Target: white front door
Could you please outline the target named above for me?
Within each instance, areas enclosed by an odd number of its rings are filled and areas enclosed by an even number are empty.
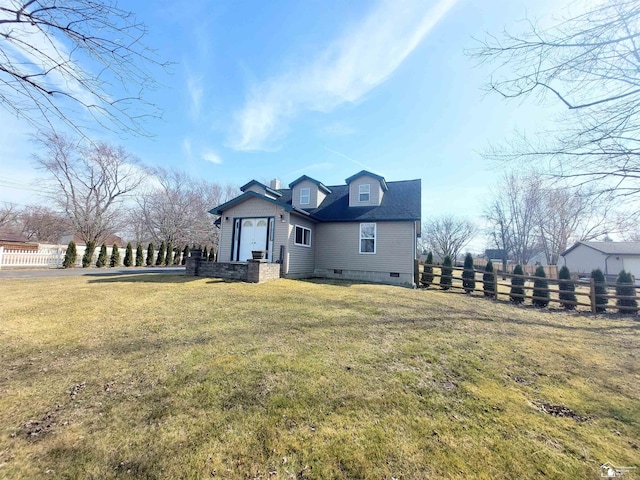
[[[267,235],[268,219],[260,218],[257,219],[244,219],[241,224],[239,246],[239,261],[245,261],[252,258],[252,250],[267,250]]]

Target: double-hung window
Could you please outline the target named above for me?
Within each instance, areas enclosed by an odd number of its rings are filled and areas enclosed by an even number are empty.
[[[367,202],[367,204],[370,200],[370,184],[361,184],[363,185],[359,185],[359,202]]]
[[[376,223],[360,223],[359,250],[359,254],[376,254]]]
[[[301,188],[300,191],[300,204],[302,205],[306,205],[310,204],[310,188]]]
[[[311,246],[311,230],[308,228],[296,225],[295,228],[295,239],[294,241],[295,245],[299,245],[309,247]]]

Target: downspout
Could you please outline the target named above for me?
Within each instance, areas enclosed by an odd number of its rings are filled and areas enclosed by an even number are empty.
[[[608,255],[605,259],[605,278],[609,275],[608,272],[608,259],[613,255]]]

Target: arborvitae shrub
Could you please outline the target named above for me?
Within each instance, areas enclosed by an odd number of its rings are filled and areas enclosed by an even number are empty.
[[[123,261],[123,265],[127,267],[129,267],[133,265],[133,252],[131,242],[128,242],[126,249],[125,256]]]
[[[168,266],[172,265],[173,259],[173,247],[171,243],[172,242],[169,242],[166,247],[165,261],[164,264]]]
[[[496,295],[496,279],[492,262],[489,260],[486,265],[484,274],[483,275],[483,289],[485,297],[494,298]]]
[[[452,258],[448,255],[444,258],[441,270],[440,288],[444,290],[448,290],[452,284],[452,276],[453,272],[452,267]]]
[[[138,243],[136,251],[135,264],[136,267],[139,267],[143,265],[143,261],[144,259],[143,254],[143,250],[141,244]]]
[[[110,260],[110,267],[115,267],[119,266],[120,262],[120,256],[119,252],[118,247],[115,243],[112,248],[112,252]]]
[[[155,252],[154,249],[154,245],[153,243],[149,243],[147,251],[146,264],[146,266],[152,266],[153,264],[153,260]]]
[[[63,262],[63,268],[74,268],[77,256],[76,244],[72,239],[68,245]]]
[[[165,247],[165,243],[163,240],[158,251],[156,260],[155,265],[158,266],[162,265],[164,263]]]
[[[205,246],[202,252],[202,258],[206,260],[208,259],[208,251],[206,246]]]
[[[631,273],[624,270],[622,270],[619,275],[616,282],[616,296],[634,297],[632,298],[617,299],[616,305],[617,305],[619,313],[636,314],[638,310],[635,287],[634,288],[633,279]]]
[[[208,259],[210,261],[215,261],[215,252],[213,247],[212,246],[209,252]]]
[[[575,293],[575,284],[571,282],[563,281],[564,280],[571,280],[571,275],[569,270],[565,264],[560,270],[558,275],[559,281],[558,285],[559,289],[559,297],[560,303],[562,307],[568,310],[574,310],[577,305],[568,302],[576,302],[577,300]]]
[[[421,278],[421,283],[426,289],[432,284],[434,276],[433,273],[433,256],[431,252],[429,252],[426,260],[424,265],[424,269]]]
[[[607,294],[607,288],[605,282],[605,278],[603,273],[600,269],[596,269],[591,272],[591,277],[594,281],[596,301],[596,312],[605,312],[608,301]]]
[[[544,269],[542,266],[538,266],[536,270],[534,275],[535,279],[534,281],[533,298],[532,302],[534,306],[541,307],[545,307],[549,304],[550,293],[548,290],[548,283]]]
[[[184,248],[182,258],[181,264],[184,265],[186,264],[186,259],[189,257],[190,253],[190,249],[188,245],[187,244]]]
[[[93,254],[95,250],[95,242],[90,241],[88,242],[87,243],[86,247],[82,260],[82,268],[86,268],[90,267],[93,256]]]
[[[178,247],[177,246],[174,250],[174,256],[173,265],[180,265],[181,255],[181,249]]]
[[[107,249],[105,244],[103,243],[101,246],[99,254],[96,263],[96,267],[103,267],[106,265],[107,259]]]
[[[524,298],[517,295],[524,295],[525,293],[524,286],[525,282],[525,278],[512,277],[511,280],[510,301],[515,304],[520,304],[524,302]],[[519,263],[514,269],[513,274],[518,275],[524,276],[524,272],[522,267]]]
[[[475,288],[475,273],[472,254],[468,253],[465,257],[464,264],[464,269],[462,274],[463,282],[463,286],[466,293],[471,293]]]

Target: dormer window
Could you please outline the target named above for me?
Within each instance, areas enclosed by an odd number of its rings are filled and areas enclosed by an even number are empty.
[[[364,202],[368,203],[370,200],[370,184],[361,184],[363,185],[359,185],[359,202]]]
[[[310,188],[301,188],[300,191],[300,204],[303,205],[309,205],[310,203]]]

